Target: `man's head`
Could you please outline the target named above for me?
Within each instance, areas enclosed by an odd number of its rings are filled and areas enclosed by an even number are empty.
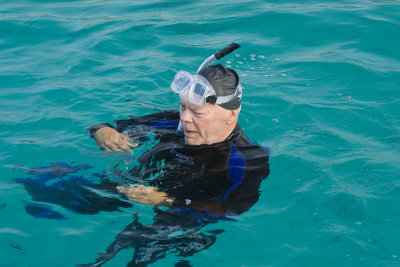
[[[186,143],[192,145],[211,144],[221,142],[228,138],[237,124],[241,101],[241,89],[238,75],[233,70],[224,68],[221,64],[202,69],[198,74],[205,78],[212,87],[215,92],[216,98],[222,100],[229,100],[222,103],[215,104],[205,103],[201,105],[196,105],[191,102],[188,91],[181,94],[180,107],[180,118],[184,132]]]

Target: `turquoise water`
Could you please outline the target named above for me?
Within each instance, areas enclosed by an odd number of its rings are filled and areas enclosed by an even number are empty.
[[[29,176],[28,169],[63,162],[73,165],[88,164],[95,168],[80,171],[81,175],[94,180],[93,172],[102,172],[113,161],[113,156],[97,155],[89,152],[100,153],[93,140],[87,137],[84,127],[98,123],[127,118],[128,114],[143,115],[165,108],[178,108],[177,98],[168,87],[173,77],[180,68],[194,72],[205,57],[233,41],[243,46],[221,62],[237,70],[241,77],[244,93],[240,122],[246,134],[257,143],[271,148],[271,174],[261,185],[262,196],[253,208],[236,218],[237,222],[223,221],[205,228],[225,230],[211,247],[187,258],[193,266],[381,266],[398,266],[400,262],[400,198],[400,47],[400,1],[281,1],[277,2],[251,1],[26,1],[0,1],[0,250],[1,266],[68,266],[91,262],[97,257],[96,252],[103,252],[121,230],[132,221],[132,214],[138,210],[142,223],[151,223],[154,214],[150,206],[139,204],[113,212],[103,212],[93,215],[75,214],[58,206],[52,206],[67,216],[68,220],[54,220],[31,217],[25,210],[24,203],[33,202],[26,190],[12,179]],[[106,266],[123,266],[132,259],[133,249],[120,251]],[[172,266],[179,260],[173,252],[152,266]]]

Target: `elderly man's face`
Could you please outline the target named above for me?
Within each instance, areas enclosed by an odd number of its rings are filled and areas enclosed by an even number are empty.
[[[208,104],[201,106],[194,105],[184,99],[181,99],[180,104],[180,118],[184,130],[185,140],[186,143],[192,145],[211,144],[223,141],[228,137],[232,130],[232,112],[217,105]]]

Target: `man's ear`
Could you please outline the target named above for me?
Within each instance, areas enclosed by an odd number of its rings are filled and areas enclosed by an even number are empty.
[[[228,124],[235,123],[238,121],[238,116],[240,111],[240,107],[239,109],[233,110],[229,110],[229,116],[227,122]]]

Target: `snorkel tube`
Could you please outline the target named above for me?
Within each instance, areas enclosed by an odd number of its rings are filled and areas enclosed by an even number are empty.
[[[241,46],[235,43],[232,43],[226,47],[222,49],[210,56],[202,63],[197,71],[197,73],[204,68],[210,65],[214,62],[229,54]]]

